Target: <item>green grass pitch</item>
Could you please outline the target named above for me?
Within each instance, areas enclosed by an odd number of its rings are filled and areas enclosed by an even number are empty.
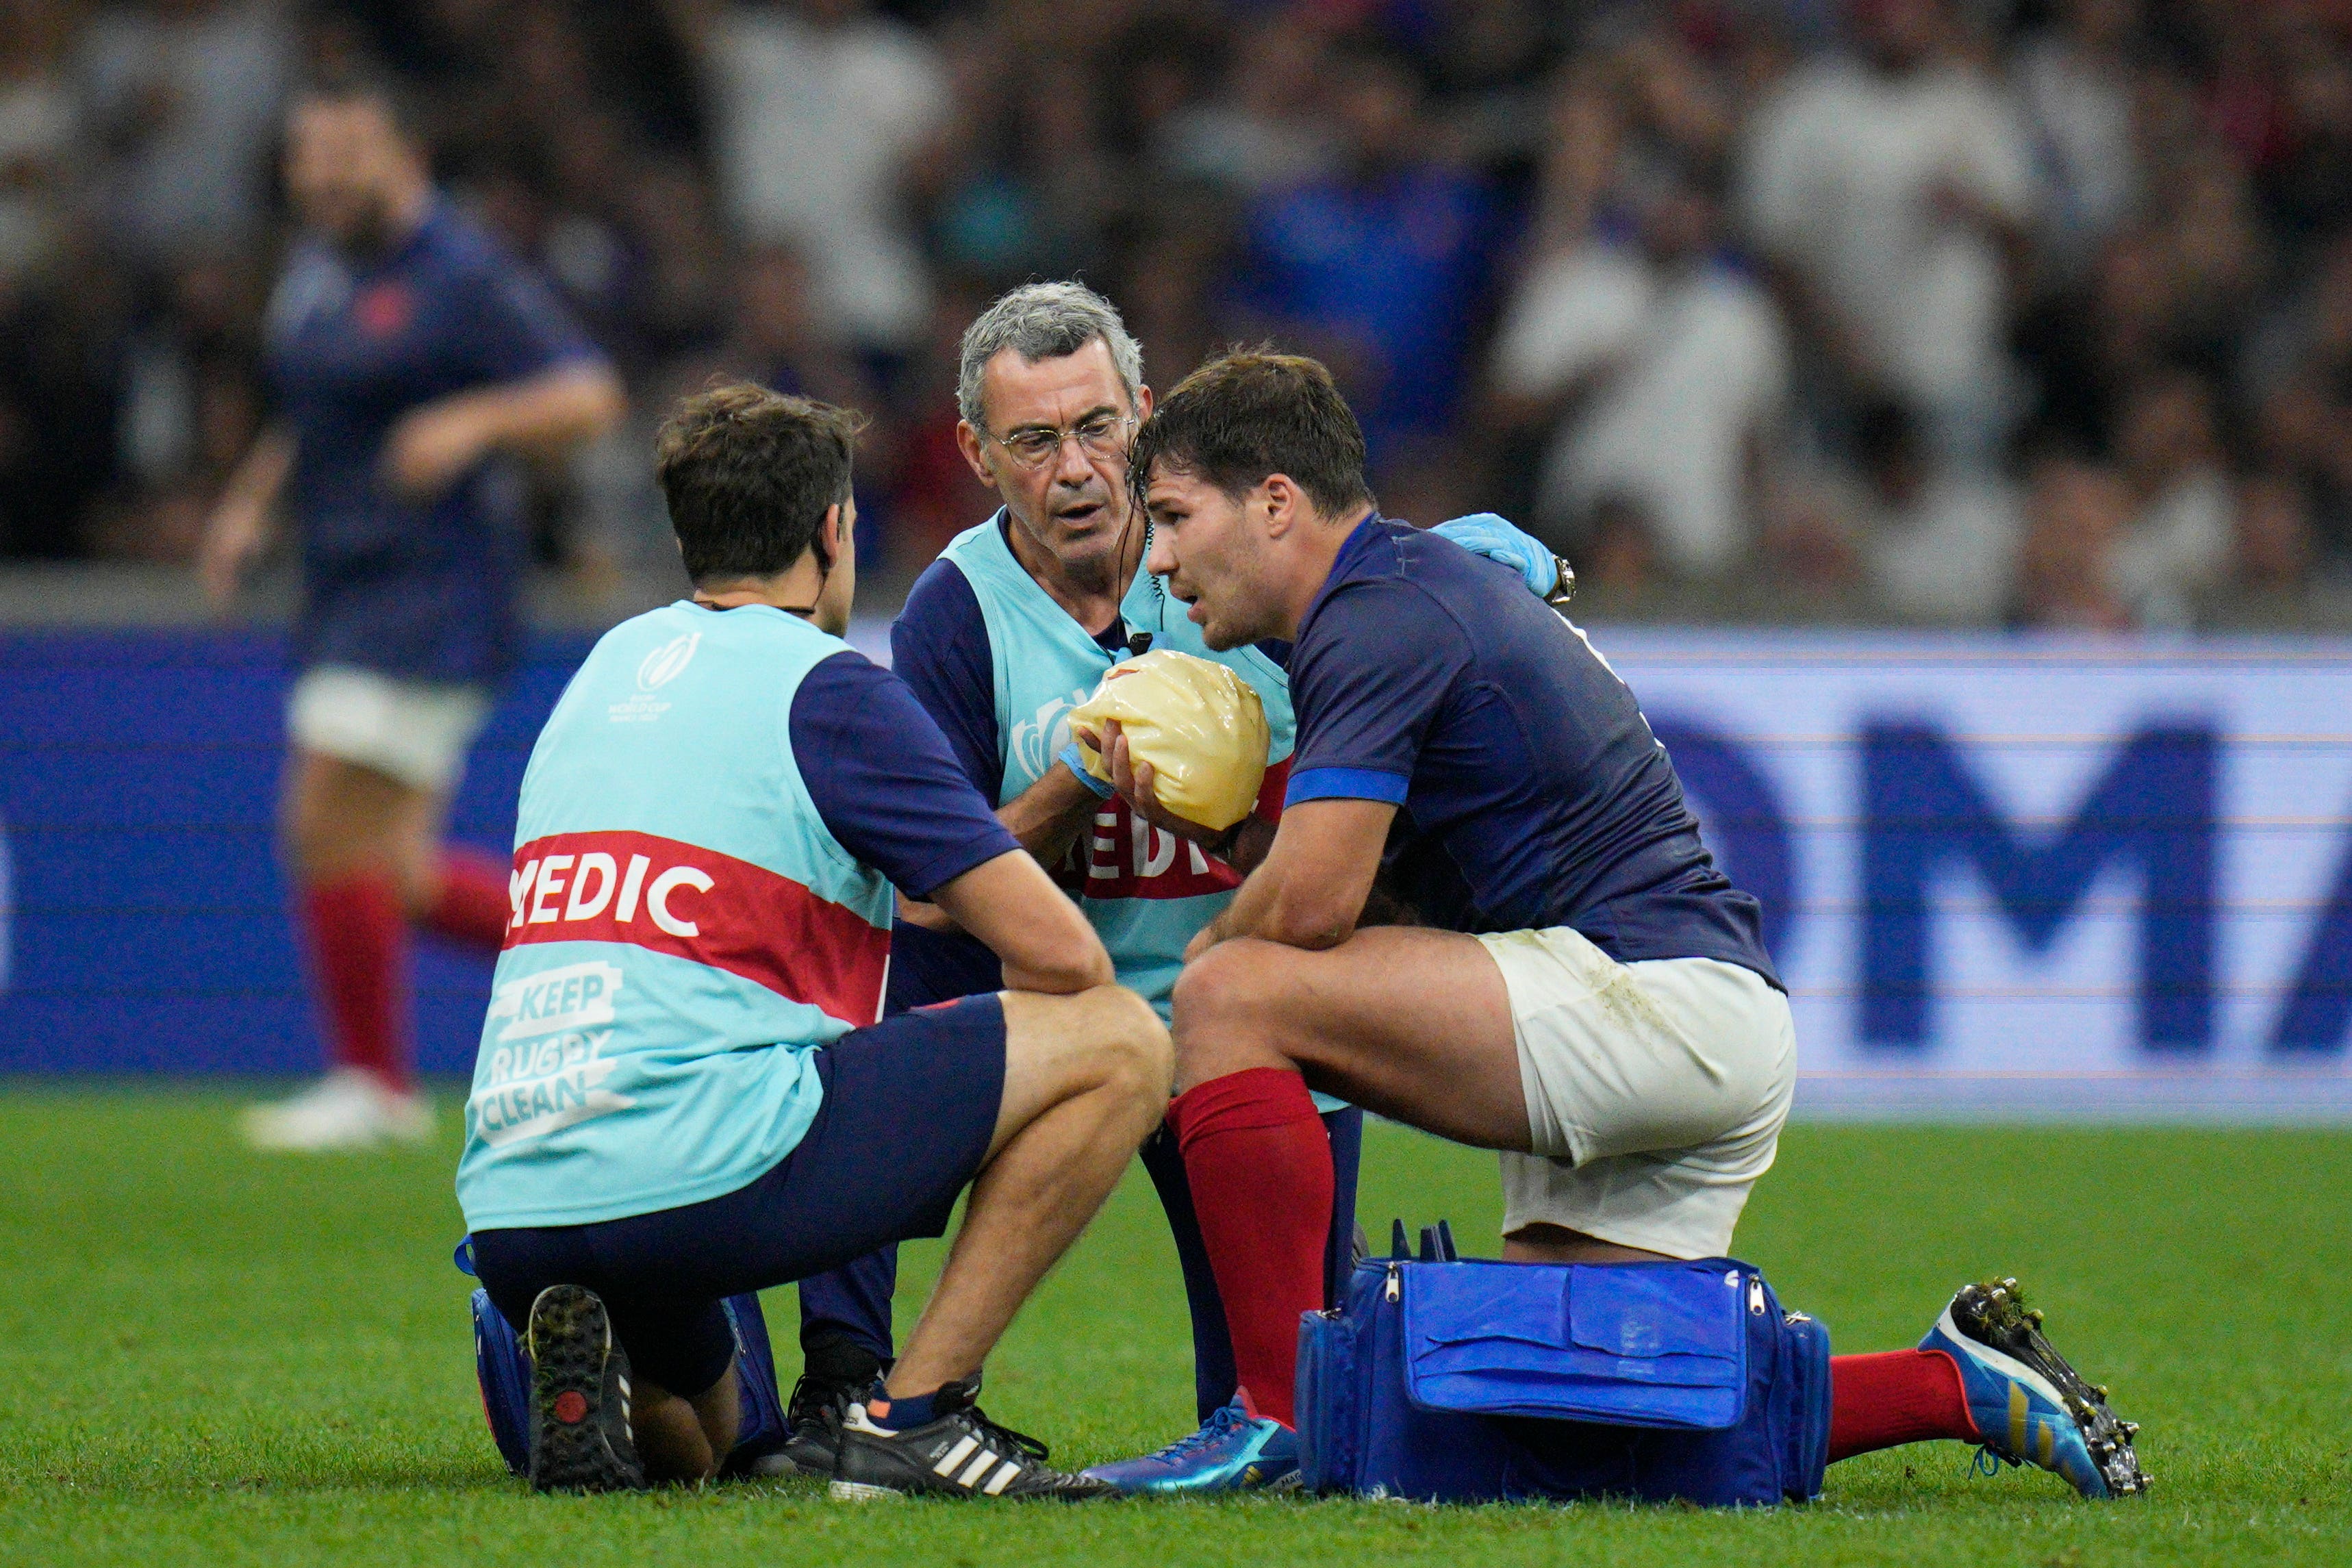
[[[323,1160],[248,1155],[232,1137],[233,1096],[213,1089],[101,1090],[21,1086],[0,1095],[0,1562],[21,1563],[820,1564],[1390,1563],[2059,1564],[2352,1561],[2352,1134],[2312,1132],[1794,1128],[1750,1208],[1739,1247],[1849,1352],[1910,1344],[1965,1278],[2014,1271],[2048,1311],[2054,1340],[2137,1421],[2156,1489],[2147,1500],[2088,1506],[2039,1471],[1972,1479],[1959,1445],[1921,1446],[1833,1468],[1819,1505],[1743,1514],[1615,1506],[1452,1508],[1270,1498],[1091,1506],[834,1505],[811,1483],[746,1484],[627,1498],[536,1499],[503,1473],[484,1431],[472,1380],[462,1279],[446,1261],[461,1225],[448,1189],[457,1142],[413,1154]],[[1171,1248],[1139,1173],[1024,1316],[989,1369],[990,1410],[1085,1463],[1158,1444],[1191,1424],[1188,1343]],[[1498,1199],[1491,1159],[1390,1127],[1370,1134],[1361,1215],[1372,1231],[1449,1216],[1474,1249],[1490,1250]],[[908,1308],[919,1305],[940,1249],[909,1248]],[[788,1290],[769,1301],[791,1377]]]

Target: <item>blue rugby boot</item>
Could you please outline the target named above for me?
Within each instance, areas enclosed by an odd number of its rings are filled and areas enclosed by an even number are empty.
[[[2150,1484],[2132,1448],[2137,1425],[2117,1419],[2106,1403],[2106,1388],[2086,1383],[2041,1333],[2042,1312],[2025,1308],[2016,1279],[2006,1278],[1961,1289],[1918,1346],[1949,1354],[1960,1371],[1966,1400],[1985,1449],[2000,1460],[2045,1468],[2064,1477],[2085,1498],[2108,1498],[2144,1493]]]
[[[1244,1389],[1230,1404],[1215,1411],[1197,1431],[1156,1452],[1133,1458],[1088,1468],[1083,1474],[1129,1493],[1204,1493],[1274,1488],[1296,1477],[1299,1463],[1297,1433],[1278,1421],[1256,1415]]]

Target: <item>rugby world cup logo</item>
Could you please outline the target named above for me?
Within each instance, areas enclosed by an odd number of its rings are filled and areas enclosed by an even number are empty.
[[[672,704],[653,695],[657,689],[675,680],[689,665],[698,647],[700,632],[686,632],[652,649],[641,660],[635,677],[635,690],[607,708],[608,719],[616,723],[657,721]]]
[[[1039,707],[1032,718],[1014,722],[1008,744],[1008,766],[1024,784],[1042,776],[1071,738],[1067,717],[1069,710],[1087,697],[1087,689],[1081,687],[1066,698],[1053,698]]]
[[[636,676],[636,685],[641,691],[651,691],[673,680],[686,669],[698,647],[700,632],[688,632],[652,650],[640,664]]]

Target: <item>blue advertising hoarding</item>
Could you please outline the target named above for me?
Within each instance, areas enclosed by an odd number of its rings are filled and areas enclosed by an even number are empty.
[[[2352,646],[2347,643],[1617,633],[1601,642],[1643,702],[1734,877],[1765,900],[1769,940],[1796,1004],[1803,1107],[1811,1115],[1897,1113],[2343,1120],[2352,1115],[2346,1052],[2352,1027]]]
[[[2352,1121],[2352,643],[2294,641],[2069,642],[1997,637],[1605,630],[1595,640],[1640,696],[1734,876],[1765,900],[1770,942],[1797,1003],[1803,1113]],[[288,675],[276,640],[251,633],[87,633],[0,638],[0,1072],[299,1072],[319,1060],[271,830]],[[455,834],[503,854],[530,737],[586,645],[544,640],[477,746],[452,817]],[[488,994],[488,962],[419,939],[415,963],[420,1060],[428,1070],[467,1070]]]

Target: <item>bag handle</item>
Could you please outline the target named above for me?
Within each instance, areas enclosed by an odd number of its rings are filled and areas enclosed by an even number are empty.
[[[1417,1261],[1426,1263],[1459,1261],[1459,1254],[1449,1221],[1442,1219],[1434,1226],[1422,1226]],[[1391,1261],[1414,1261],[1417,1256],[1409,1245],[1407,1230],[1401,1217],[1392,1220]]]

